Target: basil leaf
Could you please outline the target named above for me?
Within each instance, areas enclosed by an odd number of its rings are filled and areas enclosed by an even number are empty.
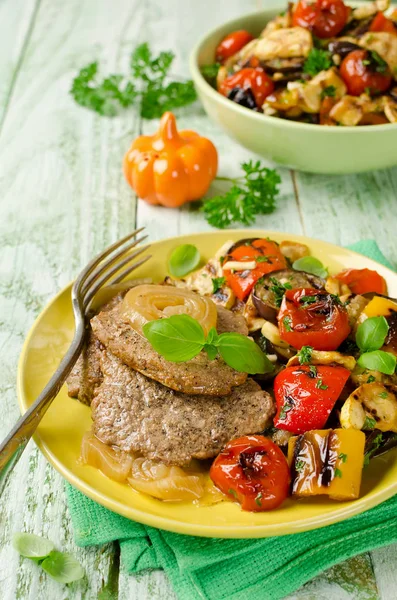
[[[310,256],[306,256],[294,261],[292,268],[298,271],[303,271],[314,275],[325,279],[328,275],[328,271],[318,259]]]
[[[212,327],[209,332],[207,336],[206,342],[207,344],[211,344],[217,346],[219,338],[218,334],[215,327]]]
[[[30,533],[15,533],[13,537],[12,544],[14,548],[21,556],[35,560],[42,559],[48,556],[55,546],[52,541]]]
[[[370,317],[358,326],[356,334],[356,343],[362,352],[377,350],[383,346],[386,337],[388,333],[389,327],[388,323],[384,316],[378,316],[376,317]]]
[[[224,361],[230,366],[237,371],[251,374],[264,373],[268,373],[274,370],[273,365],[255,342],[249,338],[239,333],[232,332],[219,335],[218,342],[218,349]]]
[[[206,340],[203,329],[198,321],[186,314],[174,315],[170,317],[162,319],[150,321],[143,326],[143,333],[155,350],[167,360],[171,362],[184,362],[192,359],[202,350]]]
[[[374,351],[365,353],[360,356],[357,362],[358,365],[366,369],[378,371],[382,373],[391,375],[394,373],[396,366],[396,358],[393,354],[379,350]]]
[[[208,357],[210,360],[214,360],[217,356],[218,354],[218,350],[216,346],[207,343],[207,344],[204,345],[203,350],[207,353]]]
[[[84,570],[78,561],[70,554],[57,551],[52,551],[49,555],[41,564],[42,569],[49,574],[52,578],[61,583],[67,584],[78,580],[84,577],[85,573]]]
[[[183,244],[174,249],[168,261],[168,269],[171,275],[178,277],[182,277],[195,269],[200,264],[201,257],[197,247],[191,244]]]

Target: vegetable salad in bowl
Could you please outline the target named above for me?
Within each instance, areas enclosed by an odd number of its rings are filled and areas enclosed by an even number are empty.
[[[388,297],[386,280],[373,269],[345,269],[331,275],[305,244],[286,240],[279,244],[270,238],[249,238],[226,242],[199,270],[200,252],[191,243],[175,247],[168,261],[168,274],[161,281],[131,280],[109,290],[95,307],[88,344],[68,381],[70,395],[91,406],[93,426],[83,439],[82,462],[100,469],[106,476],[162,501],[195,502],[201,507],[226,501],[238,502],[243,510],[259,512],[275,509],[287,499],[307,498],[322,495],[338,501],[359,498],[363,469],[372,457],[394,446],[397,432],[396,360],[397,352],[397,300]]]
[[[266,115],[312,124],[335,126],[377,125],[397,122],[397,9],[389,13],[389,0],[378,0],[353,9],[341,0],[300,0],[295,3],[289,3],[286,11],[269,21],[256,39],[246,30],[233,31],[220,41],[214,57],[215,64],[202,67],[202,73],[220,93],[235,103]]]

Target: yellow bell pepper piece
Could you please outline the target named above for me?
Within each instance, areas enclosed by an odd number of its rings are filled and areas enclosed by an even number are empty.
[[[363,312],[368,318],[376,316],[383,316],[387,317],[393,312],[397,312],[397,303],[390,299],[378,296],[374,296],[372,300],[368,303]]]
[[[303,435],[290,438],[288,445],[288,461],[290,465],[292,474],[292,494],[301,497],[320,495],[328,495],[331,499],[346,500],[354,499],[359,497],[364,457],[365,436],[363,432],[355,429],[344,430],[337,429],[335,430],[315,430],[307,432]]]

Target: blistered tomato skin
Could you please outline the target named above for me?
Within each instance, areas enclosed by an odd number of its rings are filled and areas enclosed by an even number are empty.
[[[342,0],[300,0],[297,5],[293,14],[293,25],[309,29],[313,34],[319,38],[324,39],[333,37],[339,34],[346,24],[351,10],[346,6]]]
[[[354,294],[362,294],[371,292],[378,293],[383,295],[387,295],[387,284],[384,278],[374,270],[366,269],[345,269],[334,277],[347,285]]]
[[[336,350],[347,337],[351,330],[346,309],[337,298],[325,291],[311,288],[304,288],[300,289],[287,290],[282,301],[278,317],[280,338],[298,350],[305,346],[310,346],[317,350]]]
[[[269,439],[259,435],[254,435],[238,438],[229,442],[213,463],[210,470],[210,476],[215,485],[226,495],[231,499],[239,502],[243,510],[257,512],[271,510],[279,507],[289,494],[290,478],[290,473],[286,458],[278,446]]]
[[[252,35],[245,30],[238,30],[229,34],[221,41],[216,50],[216,61],[222,63],[240,50],[248,43],[254,39]]]
[[[277,408],[277,412],[274,421],[275,427],[297,434],[301,434],[307,431],[323,428],[350,375],[350,371],[340,366],[316,365],[303,365],[299,367],[289,367],[280,372],[274,380],[274,391]]]
[[[257,107],[261,107],[266,99],[274,90],[274,84],[272,80],[261,67],[251,68],[253,67],[247,67],[228,77],[221,84],[218,91],[224,96],[229,97],[230,93],[236,88],[246,90],[250,89],[254,97],[255,101]]]
[[[349,95],[358,96],[364,93],[370,92],[372,94],[385,93],[390,87],[393,80],[392,75],[386,66],[384,72],[377,71],[377,64],[372,62],[369,52],[365,50],[355,50],[347,55],[344,59],[340,67],[340,73],[347,87]]]

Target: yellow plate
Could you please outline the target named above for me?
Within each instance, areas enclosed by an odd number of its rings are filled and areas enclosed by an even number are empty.
[[[364,473],[361,497],[357,501],[345,502],[331,501],[325,498],[309,500],[287,500],[281,508],[267,513],[242,512],[237,504],[227,502],[205,507],[198,507],[188,503],[166,503],[136,492],[126,485],[114,482],[93,468],[79,464],[80,445],[83,434],[91,428],[90,409],[69,398],[64,386],[48,411],[37,431],[35,441],[50,463],[73,485],[89,497],[113,511],[131,519],[156,527],[184,534],[213,537],[252,538],[295,533],[327,525],[350,517],[374,506],[397,493],[397,454],[393,451],[374,460]],[[18,395],[21,412],[25,411],[42,389],[53,373],[72,338],[74,328],[69,285],[55,297],[36,320],[26,340],[19,363],[18,380]],[[286,239],[307,243],[314,255],[330,268],[331,273],[344,268],[374,268],[387,279],[390,296],[397,296],[397,275],[390,270],[354,252],[324,242],[288,234],[254,230],[235,230],[227,232],[214,232],[183,236],[153,243],[151,251],[154,258],[138,270],[134,276],[149,276],[160,280],[166,273],[166,260],[173,248],[183,243],[192,243],[198,247],[204,259],[208,259],[228,239],[269,236],[279,242]]]

